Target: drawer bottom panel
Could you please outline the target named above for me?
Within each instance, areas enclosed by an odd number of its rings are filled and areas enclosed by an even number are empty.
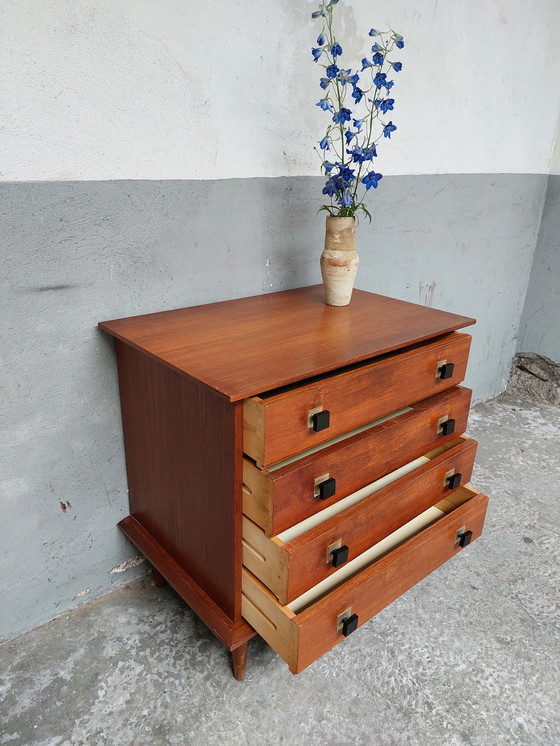
[[[242,616],[288,664],[292,674],[300,672],[344,639],[343,633],[356,626],[360,626],[461,550],[466,541],[458,538],[463,536],[472,541],[478,538],[482,531],[488,501],[488,497],[464,486],[435,506],[443,513],[442,517],[408,538],[337,587],[312,602],[296,614],[287,606],[282,606],[273,594],[247,570],[243,568]]]

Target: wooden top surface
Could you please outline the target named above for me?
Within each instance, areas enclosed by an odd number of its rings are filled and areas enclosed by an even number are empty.
[[[103,322],[99,324],[102,329],[225,395],[232,402],[453,331],[475,323],[473,319],[355,289],[350,305],[345,307],[325,306],[322,284],[298,289]]]

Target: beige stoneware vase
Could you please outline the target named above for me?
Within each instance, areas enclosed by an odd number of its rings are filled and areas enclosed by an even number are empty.
[[[345,306],[350,303],[355,279],[359,263],[359,258],[355,248],[355,217],[337,217],[327,216],[324,251],[321,256],[321,270],[325,292],[325,303],[334,306]]]

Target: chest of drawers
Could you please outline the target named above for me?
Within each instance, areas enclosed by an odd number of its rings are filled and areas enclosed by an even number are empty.
[[[232,653],[235,676],[244,678],[247,642],[257,632],[286,660],[292,673],[298,673],[481,534],[488,499],[468,486],[477,444],[464,436],[471,392],[459,385],[464,379],[471,338],[458,330],[475,322],[471,319],[357,290],[348,308],[324,306],[321,285],[294,290],[100,323],[115,339],[131,514],[118,525]]]

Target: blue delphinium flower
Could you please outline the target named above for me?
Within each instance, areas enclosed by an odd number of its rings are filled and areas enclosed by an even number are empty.
[[[389,98],[391,99],[380,100],[378,103],[380,109],[383,113],[387,113],[387,111],[392,110],[393,110],[394,100],[395,99]]]
[[[348,207],[353,205],[354,203],[354,199],[353,201],[352,195],[349,189],[345,189],[341,197],[338,201],[338,204],[340,204]]]
[[[338,73],[339,73],[339,68],[334,64],[330,64],[326,69],[326,73],[328,78],[336,78]]]
[[[319,144],[321,149],[328,150],[330,150],[330,147],[328,139],[326,137],[322,139]]]
[[[379,89],[380,89],[385,85],[386,79],[386,73],[384,73],[378,72],[375,76],[373,80],[374,85]]]
[[[391,64],[395,72],[400,72],[402,69],[402,63],[400,62],[396,62]]]
[[[382,174],[371,171],[361,180],[365,185],[367,191],[372,187],[377,188],[379,181],[383,178]]]
[[[368,59],[364,57],[362,60],[362,72],[366,69],[373,66],[372,62],[368,60]]]
[[[369,36],[373,36],[372,37],[379,35],[379,31],[373,28],[369,31]]]
[[[353,125],[357,130],[358,134],[360,132],[364,121],[364,119],[354,119],[353,121]]]
[[[381,46],[376,42],[371,48],[371,50],[374,54],[383,50],[383,47]]]
[[[354,179],[355,170],[350,168],[346,166],[341,168],[339,165],[339,178],[343,180],[347,184],[351,183]]]
[[[314,61],[317,62],[321,56],[324,50],[320,48],[312,48],[312,53]]]
[[[320,47],[325,45],[326,41],[326,37],[324,33],[322,33],[318,36],[317,41],[317,45],[320,46]]]
[[[361,100],[363,98],[364,94],[363,90],[361,89],[357,86],[355,86],[352,92],[352,96],[354,99],[356,104],[358,104]]]
[[[372,160],[372,158],[377,156],[377,153],[375,143],[365,147],[366,148],[359,147],[355,147],[353,151],[351,151],[352,157],[353,162],[358,163],[363,163],[367,161]]]
[[[353,86],[357,85],[358,81],[359,81],[359,77],[357,73],[353,74],[351,69],[340,69],[338,76],[338,80],[342,85],[346,85],[348,83]]]
[[[398,128],[394,125],[393,124],[391,120],[387,125],[384,126],[383,133],[384,137],[391,139],[391,133],[395,131]]]
[[[335,110],[334,109],[331,103],[325,98],[324,98],[319,101],[316,105],[320,107],[322,110],[327,111],[327,110],[332,112]]]
[[[335,195],[337,191],[337,187],[334,178],[329,178],[326,183],[322,191],[322,193],[331,197]]]
[[[312,19],[314,19],[322,16],[325,17],[327,16],[327,12],[324,8],[320,8],[318,11],[314,11],[311,15]]]
[[[387,81],[383,84],[387,91],[389,91],[393,87],[394,83],[394,81]]]
[[[339,43],[337,42],[336,42],[332,45],[331,50],[331,54],[334,60],[335,57],[342,55],[342,49]]]
[[[353,138],[354,139],[355,137],[357,135],[349,130],[346,130],[344,134],[345,134],[345,137],[347,146],[349,146]]]
[[[324,161],[323,166],[325,170],[326,173],[330,173],[330,172],[334,167],[335,164],[331,163],[328,161]]]
[[[322,89],[326,89],[330,83],[332,81],[328,78],[321,78],[320,81],[320,86]]]
[[[351,117],[351,111],[348,109],[343,107],[339,111],[334,113],[333,117],[333,121],[336,123],[342,124],[346,121],[349,121]]]
[[[404,45],[404,40],[402,36],[398,34],[395,34],[395,46],[400,49],[404,48],[405,44]]]
[[[374,65],[382,65],[384,60],[384,55],[380,52],[376,52],[373,56],[372,61]]]

